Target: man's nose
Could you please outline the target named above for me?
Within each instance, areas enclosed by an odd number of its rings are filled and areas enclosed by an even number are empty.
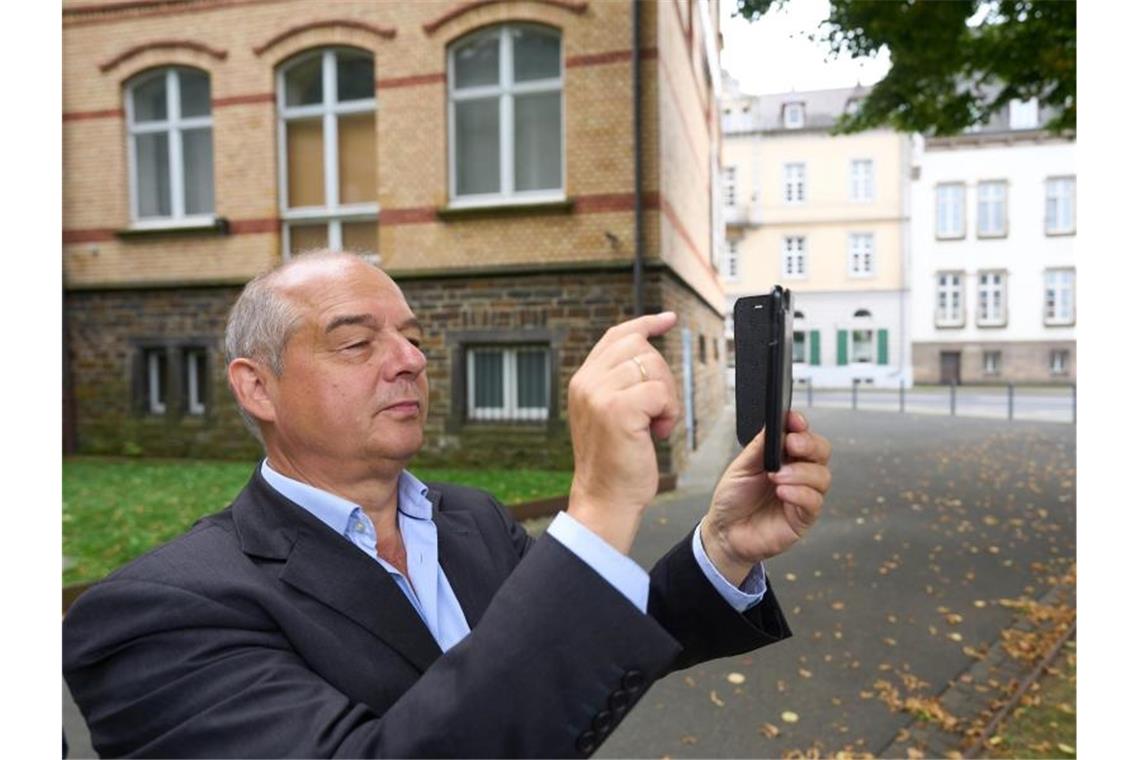
[[[390,355],[389,370],[392,375],[408,374],[416,377],[425,370],[427,362],[423,351],[402,335],[394,338]]]

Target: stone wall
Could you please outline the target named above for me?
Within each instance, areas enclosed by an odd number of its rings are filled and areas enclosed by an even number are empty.
[[[1076,341],[1038,341],[970,343],[913,343],[914,377],[915,383],[938,383],[940,379],[940,352],[960,352],[960,371],[962,383],[1024,383],[1069,384],[1077,381],[1077,350]],[[1050,355],[1053,350],[1068,350],[1069,362],[1066,373],[1054,374],[1050,368]],[[984,353],[998,350],[1001,354],[998,374],[991,374],[984,372]]]
[[[419,463],[460,466],[497,465],[568,469],[573,463],[566,417],[566,388],[574,372],[608,327],[633,315],[632,273],[626,268],[550,272],[540,270],[501,276],[398,278],[408,300],[424,327],[430,377],[429,416]],[[239,289],[220,287],[152,290],[77,291],[65,296],[79,453],[217,458],[255,458],[260,446],[242,426],[226,382],[222,338],[225,320]],[[551,415],[547,421],[500,423],[467,420],[464,351],[471,345],[548,344],[552,358]],[[725,362],[722,318],[669,271],[656,266],[646,273],[646,311],[677,311],[680,325],[658,343],[674,372],[679,394],[682,388],[681,328],[692,330],[696,436],[698,447],[725,402]],[[209,378],[204,416],[185,412],[181,356],[182,346],[205,347]],[[150,414],[146,407],[142,350],[161,347],[167,351],[170,383],[165,415]],[[679,474],[689,458],[683,417],[670,437],[658,446],[661,472]],[[704,362],[700,354],[701,337],[705,342]]]

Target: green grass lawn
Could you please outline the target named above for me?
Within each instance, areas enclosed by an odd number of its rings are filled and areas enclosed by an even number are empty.
[[[1019,706],[1013,710],[991,739],[982,756],[988,758],[1057,758],[1076,757],[1076,641],[1068,641],[1058,658],[1045,672],[1040,681],[1029,690]]]
[[[248,480],[255,463],[193,460],[159,460],[76,457],[63,460],[63,554],[74,563],[63,571],[64,585],[96,580],[148,550],[180,534],[202,516],[225,508]],[[442,481],[467,485],[487,490],[507,505],[568,494],[572,473],[531,470],[461,469],[412,468],[412,472],[423,481]]]

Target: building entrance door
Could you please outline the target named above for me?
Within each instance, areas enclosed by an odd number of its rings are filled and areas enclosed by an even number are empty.
[[[952,384],[956,385],[960,384],[960,352],[940,352],[940,383],[946,385]]]

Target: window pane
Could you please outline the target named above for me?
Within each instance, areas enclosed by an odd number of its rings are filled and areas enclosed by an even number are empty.
[[[186,375],[186,390],[185,397],[186,411],[193,415],[205,414],[206,383],[206,360],[205,351],[201,349],[188,349],[184,352],[183,359]]]
[[[500,38],[497,32],[474,40],[456,49],[454,56],[455,80],[455,89],[486,85],[495,85],[499,83],[499,54]]]
[[[462,195],[478,193],[499,192],[500,186],[499,102],[497,97],[455,103],[457,194]]]
[[[163,349],[151,349],[144,352],[144,358],[146,366],[147,396],[147,408],[150,413],[161,414],[166,411],[166,355]]]
[[[546,359],[546,352],[542,350],[519,350],[517,354],[517,403],[519,408],[546,408],[547,404]]]
[[[136,148],[138,207],[139,218],[156,217],[167,217],[171,215],[171,193],[169,167],[168,134],[160,133],[137,135],[135,139]]]
[[[290,256],[309,250],[326,248],[328,244],[328,231],[327,224],[322,223],[311,225],[293,225],[289,226],[290,250]]]
[[[475,404],[477,408],[484,408],[488,407],[501,409],[504,405],[503,392],[503,357],[501,351],[476,351],[474,358],[475,375],[474,380],[475,386]]]
[[[516,97],[514,105],[515,128],[515,190],[555,189],[561,187],[561,92],[556,92]]]
[[[338,153],[339,199],[340,204],[368,202],[376,202],[378,194],[377,185],[377,160],[375,144],[375,117],[373,112],[340,117],[338,124]]]
[[[181,70],[178,73],[179,81],[180,103],[181,118],[185,118],[210,115],[210,88],[209,77],[204,72]]]
[[[337,71],[337,100],[342,102],[351,100],[370,99],[375,97],[373,60],[371,56],[352,53],[338,53],[336,57]]]
[[[214,206],[212,132],[210,128],[183,130],[182,137],[183,149],[185,214],[212,213]]]
[[[342,247],[348,250],[373,253],[378,252],[378,224],[376,220],[342,223]]]
[[[317,55],[291,68],[285,75],[286,95],[286,106],[295,106],[321,104],[323,98],[322,69],[323,56]]]
[[[289,207],[320,206],[325,205],[322,120],[318,119],[287,121],[286,130],[288,178],[288,203]]]
[[[513,45],[514,71],[514,80],[517,82],[560,77],[560,40],[558,36],[530,29],[512,29],[510,33]]]
[[[135,122],[164,121],[167,117],[166,80],[165,71],[152,77],[132,88],[133,107],[133,117]]]

